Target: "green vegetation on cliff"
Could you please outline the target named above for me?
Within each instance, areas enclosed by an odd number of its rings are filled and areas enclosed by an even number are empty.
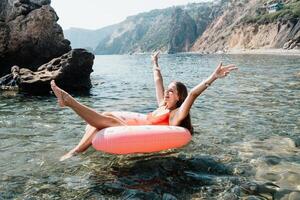
[[[188,51],[198,37],[204,32],[207,27],[219,12],[220,7],[219,4],[215,4],[210,2],[204,3],[194,3],[183,6],[172,7],[165,9],[151,11],[128,17],[126,20],[117,25],[112,33],[100,41],[94,52],[97,54],[116,54],[137,53],[150,52],[157,49],[170,53],[183,52]]]
[[[259,11],[261,10],[261,7],[258,7],[256,11],[256,15],[254,16],[248,16],[244,17],[243,21],[246,23],[254,23],[263,24],[270,23],[278,21],[291,21],[289,20],[295,21],[300,19],[300,1],[298,0],[293,0],[295,1],[291,1],[284,3],[282,9],[272,13],[268,13],[267,11],[263,12]]]
[[[300,47],[298,32],[300,29],[300,0],[283,0],[221,0],[212,2],[188,4],[184,6],[171,7],[166,9],[154,10],[129,17],[121,23],[114,25],[108,31],[104,31],[105,28],[99,29],[95,35],[98,42],[90,42],[92,37],[86,38],[85,45],[88,42],[94,45],[93,48],[95,54],[125,54],[151,52],[151,51],[158,50],[169,53],[173,53],[190,51],[209,52],[221,52],[233,48],[260,48],[264,47],[271,48],[279,48],[292,49]],[[272,40],[268,41],[269,38],[277,38]],[[276,32],[280,30],[280,34]],[[81,41],[80,45],[84,45]]]

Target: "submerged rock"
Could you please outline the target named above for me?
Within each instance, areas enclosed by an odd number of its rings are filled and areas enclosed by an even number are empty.
[[[274,197],[275,194],[280,187],[277,185],[270,182],[263,183],[249,182],[241,185],[241,188],[246,194],[257,195],[261,196],[262,194],[266,194],[272,197]]]
[[[176,200],[178,199],[174,196],[168,193],[164,193],[162,197],[163,200]]]
[[[62,28],[57,24],[58,18],[54,10],[50,5],[50,0],[1,0],[0,3],[0,76],[9,73],[10,67],[14,65],[23,66],[32,70],[36,70],[38,66],[50,61],[51,59],[59,56],[71,50],[70,43],[68,40],[64,39]]]
[[[165,156],[149,155],[145,156],[141,155],[141,157],[131,157],[134,159],[125,159],[113,165],[111,169],[107,171],[108,178],[101,177],[102,184],[99,183],[99,174],[92,175],[88,180],[95,181],[100,185],[99,189],[102,193],[118,195],[122,195],[122,199],[161,199],[165,200],[190,199],[197,194],[204,199],[215,199],[214,196],[216,195],[226,187],[228,189],[240,183],[240,179],[232,174],[232,167],[219,162],[213,158],[208,156],[200,156],[188,157],[180,155],[178,157],[174,156]],[[202,190],[206,192],[201,193]]]
[[[300,146],[300,137],[294,139],[295,145],[295,146],[299,148]]]
[[[31,94],[47,94],[51,90],[50,85],[50,80],[55,80],[57,84],[65,90],[69,92],[80,91],[86,92],[92,87],[90,77],[92,70],[94,55],[91,53],[83,49],[74,49],[60,57],[52,59],[50,62],[40,66],[36,72],[30,70],[26,68],[21,68],[19,72],[19,84],[18,82],[19,91]]]

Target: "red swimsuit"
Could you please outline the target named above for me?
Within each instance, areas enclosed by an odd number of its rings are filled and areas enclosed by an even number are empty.
[[[152,125],[169,125],[169,122],[170,112],[168,112],[162,115],[157,116],[153,116],[152,113],[150,113],[147,115],[147,119],[151,126]]]
[[[121,119],[124,120],[127,125],[169,125],[169,122],[170,112],[168,112],[164,114],[157,116],[153,116],[152,112],[148,114],[146,120],[134,119],[123,119],[125,118]]]

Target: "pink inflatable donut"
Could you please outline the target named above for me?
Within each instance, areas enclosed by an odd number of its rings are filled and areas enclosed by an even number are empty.
[[[112,127],[103,129],[97,133],[92,142],[93,147],[97,150],[113,154],[124,154],[143,153],[147,153],[156,152],[169,149],[178,148],[188,144],[191,139],[191,135],[189,131],[185,128],[176,126],[148,125],[136,125],[132,126],[126,126]],[[113,112],[112,114],[116,116],[120,117],[124,120],[130,120],[134,119],[139,124],[143,123],[146,115],[138,114],[140,113],[124,112]]]

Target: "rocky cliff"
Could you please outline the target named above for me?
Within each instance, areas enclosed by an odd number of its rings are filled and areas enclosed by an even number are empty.
[[[71,44],[72,48],[83,48],[87,49],[91,51],[94,51],[100,41],[101,41],[113,32],[116,27],[116,25],[111,25],[113,26],[109,26],[96,30],[92,30],[77,28],[72,28],[65,30],[64,29],[64,34],[65,38],[71,41]]]
[[[124,22],[120,23],[113,33],[105,38],[100,42],[95,50],[95,54],[120,54],[140,52],[147,52],[157,48],[162,49],[166,52],[168,45],[168,37],[170,28],[171,21],[172,9],[166,9],[164,10],[155,10],[148,13],[143,13],[136,16],[132,16],[127,18]]]
[[[103,34],[99,32],[98,38],[102,38],[94,51],[97,54],[121,54],[150,52],[156,50],[160,50],[164,52],[171,53],[191,51],[203,53],[228,52],[235,50],[267,48],[270,49],[274,48],[293,49],[300,48],[300,0],[284,0],[281,8],[275,12],[269,12],[269,5],[280,1],[274,0],[219,0],[205,3],[196,3],[159,10],[155,10],[129,17],[124,21],[115,25],[110,31]],[[89,41],[88,36],[81,40]]]
[[[216,4],[210,2],[206,3],[198,3],[158,10],[154,10],[146,13],[142,13],[138,15],[129,17],[123,22],[117,25],[113,32],[101,41],[100,42],[95,50],[95,54],[114,54],[137,53],[150,52],[154,50],[159,50],[170,53],[183,52],[188,51],[194,42],[203,32],[209,23],[214,19],[221,7],[220,4]]]
[[[0,75],[8,73],[12,65],[16,65],[34,70],[41,65],[47,62],[53,58],[61,55],[71,50],[70,43],[68,40],[64,39],[62,28],[57,23],[58,17],[53,9],[50,5],[50,0],[1,0],[0,3]]]
[[[300,15],[300,1],[284,1],[283,9],[277,11],[270,14],[266,8],[268,4],[263,0],[250,0],[236,1],[232,0],[227,2],[226,6],[224,6],[222,14],[214,20],[197,40],[190,50],[204,53],[225,52],[229,52],[235,50],[269,48],[274,48],[295,49],[300,48],[300,23],[299,19]]]
[[[174,12],[172,16],[172,20],[170,26],[171,26],[169,38],[170,38],[168,52],[171,53],[181,52],[188,51],[189,49],[196,39],[198,35],[197,32],[197,26],[195,22],[187,12],[179,8],[177,8]]]

